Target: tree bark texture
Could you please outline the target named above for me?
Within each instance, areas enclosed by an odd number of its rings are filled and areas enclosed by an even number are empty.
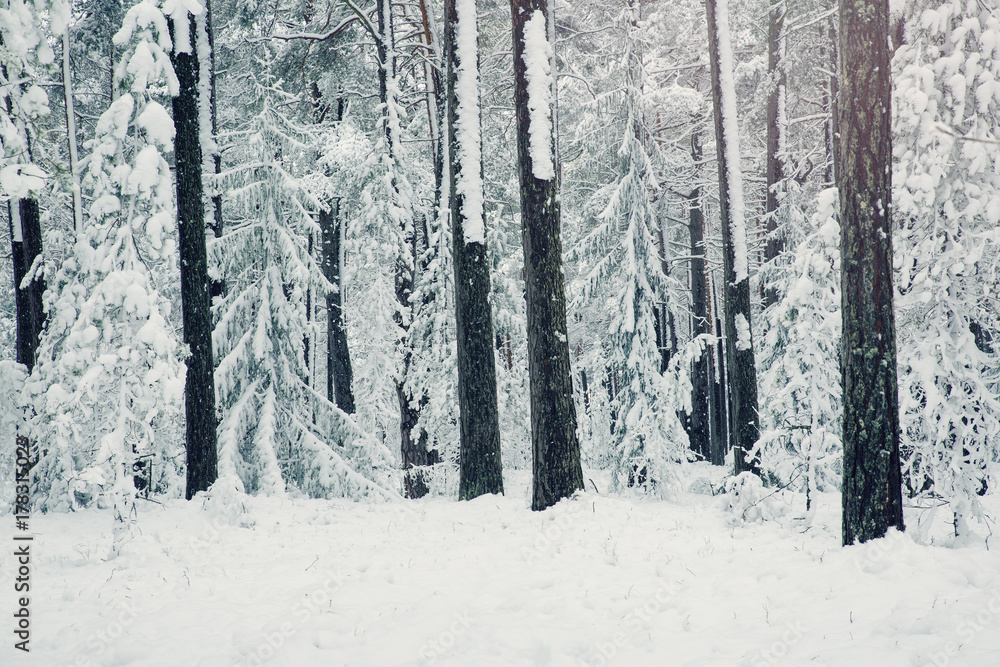
[[[781,32],[785,15],[785,6],[782,1],[771,5],[769,12],[767,48],[768,48],[768,71],[772,79],[773,89],[769,92],[766,109],[767,144],[766,167],[766,188],[765,207],[767,239],[765,247],[765,262],[769,263],[776,259],[784,249],[784,241],[778,232],[777,214],[780,203],[779,190],[784,177],[781,150],[781,135],[783,130],[780,126],[786,78],[782,61]],[[764,291],[764,307],[775,304],[778,299],[778,290],[772,285],[767,285]]]
[[[670,362],[677,350],[677,338],[676,327],[673,312],[669,309],[669,303],[665,300],[655,302],[653,307],[654,325],[654,333],[659,356],[659,371],[662,375],[667,372]],[[670,277],[670,268],[666,258],[666,250],[664,234],[662,224],[658,234],[658,241],[661,270],[666,277]]]
[[[326,293],[327,323],[327,398],[346,414],[354,414],[356,408],[353,390],[353,370],[347,340],[347,331],[343,313],[343,290],[341,278],[342,230],[339,200],[333,199],[328,208],[319,210],[319,224],[322,234],[321,265],[325,278],[338,288],[335,292]]]
[[[401,247],[395,273],[395,296],[400,307],[394,318],[402,329],[405,349],[399,375],[396,381],[396,391],[400,409],[401,456],[404,473],[404,495],[409,498],[420,498],[429,491],[420,471],[412,468],[439,463],[437,450],[428,450],[427,434],[418,425],[420,407],[424,401],[408,382],[409,370],[412,364],[412,353],[409,340],[409,324],[413,311],[412,296],[415,279],[415,250],[416,238],[412,221],[403,225],[402,233],[406,247]],[[376,41],[376,50],[379,61],[379,89],[383,112],[384,131],[391,164],[396,164],[398,148],[390,121],[391,110],[397,103],[395,99],[390,99],[389,81],[396,76],[396,60],[392,6],[390,0],[376,0],[376,16],[379,35]],[[391,185],[398,197],[400,185],[398,178],[394,173]]]
[[[537,11],[548,17],[546,0],[512,0],[516,117],[526,295],[533,462],[533,510],[542,510],[584,488],[583,484],[568,342],[557,179],[538,179],[533,173],[529,140],[530,122],[525,60],[525,24]],[[550,126],[551,155],[555,156],[554,127]]]
[[[840,0],[840,128],[841,136],[838,183],[840,199],[843,322],[842,357],[844,411],[843,418],[843,544],[847,545],[884,536],[890,526],[903,529],[895,330],[893,304],[891,224],[891,159],[889,13],[887,0]]]
[[[203,0],[204,12],[196,18],[196,30],[200,33],[199,38],[207,41],[210,57],[208,63],[199,63],[200,70],[199,76],[206,74],[210,80],[208,99],[201,102],[209,105],[211,126],[208,130],[213,142],[217,141],[218,132],[217,109],[217,90],[215,72],[214,30],[212,24],[211,0]],[[224,231],[223,206],[221,189],[216,184],[205,200],[211,215],[207,223],[212,232],[214,238],[222,238]],[[216,144],[211,154],[211,169],[217,180],[222,170],[222,161],[221,152]],[[226,295],[225,278],[210,279],[210,298]],[[206,164],[202,166],[205,171],[209,171]],[[207,132],[202,128],[203,135]]]
[[[173,115],[176,129],[175,150],[182,311],[184,342],[189,346],[185,390],[187,473],[186,497],[190,499],[198,492],[207,489],[217,478],[217,422],[215,408],[214,370],[212,354],[212,322],[210,285],[207,268],[206,231],[202,176],[203,169],[199,122],[199,66],[196,53],[181,53],[171,51],[171,60],[180,85],[179,93],[173,100]],[[191,45],[197,44],[195,21],[189,21]],[[175,32],[175,23],[171,20],[169,24],[172,38]]]
[[[11,230],[13,274],[15,297],[16,323],[15,344],[17,362],[24,365],[30,373],[36,361],[40,336],[45,320],[42,297],[45,289],[44,279],[37,274],[26,286],[21,286],[37,258],[42,255],[42,240],[39,205],[33,197],[8,202]]]
[[[741,350],[737,343],[736,319],[742,315],[751,331],[750,288],[748,276],[736,283],[735,256],[732,228],[732,204],[729,200],[729,168],[739,169],[741,165],[729,165],[726,148],[726,141],[737,141],[738,137],[727,137],[724,130],[723,115],[723,93],[720,74],[718,27],[716,20],[716,3],[728,0],[707,0],[706,7],[708,25],[714,119],[718,164],[720,209],[723,244],[725,321],[725,340],[728,392],[732,416],[729,426],[729,443],[734,455],[734,473],[738,474],[747,471],[760,475],[759,463],[749,454],[759,437],[759,423],[755,360],[752,344]]]
[[[478,62],[462,63],[456,38],[460,20],[468,21],[471,17],[458,15],[455,0],[445,0],[445,33],[444,42],[447,65],[446,79],[448,140],[450,144],[450,203],[455,281],[458,387],[460,415],[460,471],[459,498],[465,500],[489,493],[503,493],[495,356],[493,346],[494,337],[490,302],[490,262],[485,242],[467,242],[464,235],[469,213],[466,201],[457,184],[474,169],[477,183],[482,183],[483,162],[472,160],[460,146],[456,131],[460,122],[467,128],[480,128],[481,119],[477,115],[460,119],[457,114],[464,112],[470,115],[479,109],[460,108],[456,84],[458,68],[474,68],[478,73]],[[481,148],[481,130],[472,137],[466,136],[466,142],[475,142]],[[475,31],[475,25],[462,27],[467,31]]]
[[[211,0],[203,0],[204,11],[197,21],[203,22],[210,55],[207,71],[210,79],[210,98],[208,102],[210,106],[211,136],[215,139],[218,134],[217,107],[217,90],[215,72],[214,32],[212,22]],[[221,191],[215,191],[210,198],[212,205],[212,218],[208,223],[213,232],[214,238],[222,237],[224,228]],[[220,150],[216,149],[212,154],[212,160],[214,173],[217,177],[221,172],[222,159]]]
[[[690,264],[692,337],[712,333],[708,310],[704,233],[704,218],[701,202],[701,188],[696,186],[688,196],[690,247],[691,260]],[[709,413],[710,366],[711,360],[710,350],[707,345],[699,357],[694,361],[691,380],[692,384],[691,412],[688,418],[688,434],[691,449],[705,460],[711,460]],[[692,139],[692,155],[695,161],[701,161],[700,148],[696,135]]]
[[[711,444],[711,464],[720,466],[724,466],[729,443],[730,412],[727,391],[727,382],[728,368],[725,363],[724,340],[722,322],[720,318],[715,317],[717,343],[714,352],[718,378],[712,377],[713,386],[712,419],[713,430]]]

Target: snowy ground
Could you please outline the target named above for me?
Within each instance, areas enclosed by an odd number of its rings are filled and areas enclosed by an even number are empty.
[[[142,533],[116,559],[106,560],[112,538],[107,511],[33,517],[32,650],[28,657],[12,649],[11,629],[4,629],[0,665],[217,667],[267,665],[296,667],[429,665],[482,666],[672,665],[901,667],[1000,665],[1000,555],[981,539],[963,548],[918,545],[908,533],[845,550],[839,546],[839,496],[823,495],[810,526],[795,520],[795,509],[776,521],[733,527],[717,496],[688,494],[673,502],[632,501],[589,493],[540,514],[527,510],[524,475],[508,482],[508,495],[461,503],[443,500],[378,505],[258,498],[248,499],[245,513],[233,513],[225,501],[142,505]],[[0,561],[4,608],[12,608],[14,559],[6,547]],[[990,512],[996,517],[1000,506],[994,495]]]

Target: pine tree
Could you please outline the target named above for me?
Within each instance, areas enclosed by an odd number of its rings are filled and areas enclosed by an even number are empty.
[[[620,19],[626,33],[624,110],[625,116],[618,152],[618,179],[599,194],[606,202],[599,216],[600,224],[581,243],[580,253],[598,260],[587,275],[582,297],[586,301],[610,295],[608,303],[621,310],[612,317],[604,360],[614,372],[616,388],[609,408],[621,417],[612,433],[613,483],[617,488],[638,487],[665,493],[676,476],[676,464],[688,458],[688,439],[677,412],[690,406],[676,400],[676,378],[665,377],[658,324],[670,306],[670,283],[662,268],[659,217],[652,198],[660,189],[646,145],[649,135],[642,103],[645,73],[642,61],[642,42],[639,4],[633,1]]]
[[[8,0],[0,6],[0,202],[6,203],[11,243],[12,276],[15,314],[14,333],[15,361],[22,367],[9,369],[9,377],[18,381],[11,391],[11,414],[17,414],[12,431],[17,446],[33,452],[35,446],[23,421],[29,414],[24,411],[23,379],[35,366],[40,339],[45,323],[43,296],[46,287],[43,272],[41,215],[38,198],[46,183],[46,175],[34,162],[32,142],[37,139],[36,123],[49,114],[48,99],[44,89],[31,82],[39,79],[54,59],[47,37],[54,31],[64,31],[69,17],[69,6],[62,2]]]
[[[303,185],[293,168],[315,152],[312,125],[302,127],[279,111],[296,101],[265,68],[245,89],[241,104],[256,111],[240,129],[227,136],[233,167],[222,171],[230,208],[228,231],[211,246],[211,260],[219,265],[227,285],[227,294],[217,302],[213,344],[220,353],[215,382],[223,415],[219,433],[219,475],[247,493],[280,495],[290,489],[315,497],[383,498],[394,495],[386,491],[388,452],[346,414],[313,387],[302,340],[315,337],[317,325],[307,315],[306,296],[310,289],[333,290],[308,248],[308,235],[320,232],[310,212],[323,206]]]
[[[433,11],[422,2],[420,20],[415,29],[419,38],[414,47],[430,52],[423,68],[409,73],[410,94],[416,94],[421,85],[426,89],[423,98],[427,107],[427,135],[431,138],[429,154],[410,150],[407,155],[407,168],[415,187],[414,257],[416,264],[413,298],[413,318],[408,332],[412,357],[407,376],[411,387],[420,392],[420,410],[417,427],[426,439],[429,457],[419,473],[429,492],[451,496],[459,493],[461,470],[461,423],[459,401],[453,230],[451,222],[450,143],[447,138],[448,128],[447,96],[445,87],[446,67],[441,35]],[[409,125],[410,138],[424,134],[413,131],[423,125],[417,115]]]
[[[173,100],[173,115],[177,128],[176,151],[176,174],[181,280],[181,297],[184,328],[184,341],[189,351],[185,384],[187,475],[186,497],[190,500],[197,492],[207,490],[218,476],[217,445],[217,428],[213,371],[211,298],[205,237],[205,209],[203,175],[202,134],[210,131],[210,109],[205,107],[206,97],[201,90],[199,58],[211,58],[207,35],[198,30],[198,22],[190,20],[204,11],[198,0],[171,3],[169,27],[173,45],[170,55],[180,87]]]
[[[752,338],[747,237],[741,168],[741,161],[729,26],[728,0],[709,0],[706,4],[708,24],[713,100],[719,181],[720,212],[722,220],[723,254],[724,265],[725,339],[727,390],[732,417],[729,432],[729,442],[734,454],[735,473],[750,472],[759,474],[759,466],[752,453],[759,434],[759,423],[755,364]]]
[[[485,224],[481,128],[479,100],[478,32],[475,0],[445,0],[445,46],[447,65],[449,188],[455,274],[458,377],[458,394],[460,413],[460,499],[471,499],[483,493],[503,493],[493,327],[490,301],[490,271]]]
[[[329,191],[315,193],[321,205],[318,215],[321,238],[320,261],[324,276],[331,286],[326,292],[327,326],[327,400],[334,403],[347,414],[354,414],[356,410],[353,386],[353,372],[348,344],[344,308],[345,304],[343,275],[344,267],[344,222],[341,210],[341,198],[330,183]],[[340,134],[345,130],[344,117],[344,101],[341,97],[336,104],[335,125],[324,151],[320,161],[326,168],[328,175],[334,167],[339,173],[349,169],[347,161],[337,164],[337,158],[331,159],[330,149],[334,150]],[[319,98],[318,86],[314,84],[314,97]]]
[[[708,276],[707,272],[704,205],[701,186],[695,186],[688,195],[688,223],[690,242],[691,333],[692,337],[711,335],[712,328],[708,304]],[[710,350],[706,350],[694,363],[692,382],[691,410],[689,414],[688,436],[692,450],[704,459],[716,464],[721,463],[722,447],[716,446],[713,452],[712,426],[712,406],[710,400],[712,368]],[[700,162],[702,155],[700,139],[697,133],[691,135],[691,157],[693,162]]]
[[[376,5],[377,26],[371,31],[376,41],[381,112],[379,125],[380,135],[376,149],[381,158],[378,177],[385,192],[378,193],[380,201],[367,214],[368,218],[383,217],[383,235],[378,236],[394,250],[394,289],[396,305],[389,309],[398,328],[397,355],[393,371],[400,416],[399,427],[404,478],[404,492],[407,497],[420,498],[428,492],[427,484],[423,478],[423,469],[439,462],[440,457],[426,431],[420,425],[421,406],[426,402],[426,389],[415,382],[413,377],[414,351],[411,328],[415,312],[414,290],[417,277],[417,231],[414,216],[414,191],[406,171],[402,153],[402,125],[405,113],[400,101],[400,86],[395,19],[392,3],[387,0],[377,0]]]
[[[38,346],[45,319],[42,303],[45,282],[41,271],[42,237],[38,195],[45,186],[47,176],[34,161],[32,143],[37,139],[34,125],[49,113],[48,98],[43,88],[35,84],[55,58],[47,40],[51,32],[64,30],[68,17],[68,7],[61,2],[9,0],[0,7],[0,157],[0,202],[5,202],[10,226],[16,318],[16,360],[30,371],[34,365]],[[46,27],[46,16],[51,17]]]
[[[816,491],[839,490],[842,473],[842,447],[841,443],[842,397],[840,384],[841,342],[839,227],[837,220],[838,196],[835,188],[820,193],[812,222],[797,231],[796,217],[791,216],[788,238],[803,237],[796,244],[791,264],[776,274],[775,287],[783,296],[779,302],[764,311],[763,319],[767,327],[761,346],[761,393],[768,397],[761,414],[762,429],[760,445],[762,466],[783,487],[804,490],[809,507]]]
[[[843,545],[883,537],[890,527],[903,528],[900,468],[895,319],[893,309],[891,203],[891,164],[889,14],[886,0],[840,0],[840,51],[841,55],[839,121],[841,136],[838,185],[840,201],[843,335]]]
[[[175,94],[179,85],[167,55],[170,45],[164,16],[157,6],[145,0],[128,11],[114,41],[126,50],[114,73],[117,97],[96,125],[97,136],[85,145],[90,150],[82,183],[91,200],[83,236],[77,238],[71,258],[59,268],[45,302],[51,318],[40,349],[39,363],[29,383],[36,414],[33,427],[47,446],[40,458],[35,484],[42,509],[64,510],[91,505],[103,495],[114,509],[116,552],[135,530],[137,481],[145,493],[179,495],[182,464],[170,427],[177,414],[184,376],[179,344],[169,323],[169,303],[161,296],[150,268],[170,260],[176,248],[171,237],[174,224],[171,173],[163,155],[172,150],[175,124],[150,91],[163,88]],[[79,443],[96,443],[94,449]]]
[[[1000,20],[985,6],[973,3],[933,0],[906,7],[906,39],[894,57],[893,189],[896,265],[900,267],[896,311],[899,322],[899,373],[903,482],[908,496],[930,501],[932,507],[946,501],[957,537],[967,534],[969,519],[983,519],[980,497],[990,484],[989,467],[1000,459],[997,437],[1000,433],[996,337],[1000,334],[1000,314],[991,300],[997,292],[996,264],[1000,249],[995,233],[1000,220],[1000,177],[996,168],[997,143],[1000,117],[996,80],[999,76]]]
[[[564,279],[562,272],[562,257],[554,129],[554,57],[550,32],[554,30],[549,17],[545,0],[512,0],[514,59],[518,157],[521,188],[521,214],[524,248],[534,476],[532,509],[541,511],[583,487],[583,481],[568,347]]]
[[[768,9],[768,32],[767,39],[769,86],[766,114],[767,136],[765,207],[767,237],[764,261],[772,264],[783,251],[783,230],[779,229],[779,207],[781,203],[784,174],[783,164],[784,154],[786,76],[785,69],[782,30],[788,10],[784,2],[778,1]],[[773,286],[767,286],[764,295],[764,307],[776,302],[779,296]]]

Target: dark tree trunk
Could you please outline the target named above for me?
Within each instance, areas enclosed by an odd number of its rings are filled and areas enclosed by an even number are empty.
[[[214,141],[218,134],[217,111],[217,93],[215,69],[214,32],[212,25],[212,19],[211,0],[204,0],[204,12],[196,18],[198,31],[204,26],[206,40],[209,48],[210,57],[207,69],[202,67],[208,74],[210,79],[209,98],[201,103],[208,103],[210,109],[211,135]],[[214,238],[221,238],[224,232],[222,193],[216,188],[209,198],[211,214],[211,218],[207,223],[213,234]],[[210,279],[210,298],[224,296],[226,292],[226,284],[223,276],[216,279]],[[217,178],[221,173],[222,164],[221,151],[216,147],[211,156],[212,162],[212,170]]]
[[[433,165],[435,177],[435,196],[436,210],[440,210],[444,178],[444,153],[442,141],[447,121],[446,97],[443,80],[443,70],[445,66],[438,44],[434,41],[434,34],[431,26],[433,16],[427,5],[427,0],[419,0],[419,5],[424,39],[431,56],[431,63],[425,70],[425,77],[428,89],[426,99]]]
[[[422,471],[412,468],[438,464],[440,459],[437,449],[429,449],[427,433],[418,426],[420,410],[425,400],[413,394],[407,379],[412,362],[412,352],[407,350],[404,355],[400,378],[396,382],[396,392],[400,407],[401,455],[404,472],[404,491],[405,497],[414,499],[423,497],[429,490],[424,481]],[[397,299],[409,309],[413,283],[413,269],[397,268],[396,285]]]
[[[305,311],[307,325],[306,332],[303,336],[303,352],[304,364],[309,386],[315,389],[315,380],[314,382],[315,371],[311,358],[312,352],[311,323],[314,317],[313,308],[313,286],[308,284],[305,293]],[[309,257],[314,257],[314,234],[309,232],[307,242],[307,253]],[[315,413],[312,418],[315,424]]]
[[[780,203],[781,185],[784,177],[781,150],[780,107],[784,105],[784,89],[786,81],[784,66],[781,60],[781,32],[785,15],[785,6],[782,1],[771,5],[769,12],[767,48],[768,48],[768,71],[773,81],[774,87],[768,95],[766,113],[767,138],[765,207],[767,239],[765,247],[765,262],[771,263],[780,255],[784,248],[784,242],[778,231],[777,213]],[[778,290],[771,284],[764,289],[764,307],[772,305],[778,301]]]
[[[617,426],[618,415],[615,400],[618,391],[616,374],[609,363],[605,369],[605,376],[601,384],[607,389],[609,410],[609,433],[614,436]]]
[[[45,289],[44,280],[37,274],[26,287],[21,286],[37,258],[42,255],[42,238],[40,224],[40,213],[38,201],[34,197],[8,201],[7,207],[11,238],[13,278],[16,316],[15,347],[16,362],[25,365],[29,372],[33,369],[36,359],[39,340],[45,321],[42,297]],[[13,115],[13,105],[8,93],[3,98],[8,116]],[[32,155],[30,138],[25,132],[24,138],[29,163]],[[6,66],[0,66],[0,80],[9,80]],[[0,35],[0,49],[4,46]]]
[[[723,243],[726,360],[729,398],[732,414],[729,431],[730,446],[734,454],[734,473],[738,474],[747,471],[760,475],[758,462],[749,454],[759,436],[759,425],[755,362],[751,336],[747,346],[739,346],[736,323],[739,317],[743,318],[748,329],[752,332],[750,304],[750,285],[748,275],[738,276],[735,268],[737,260],[748,263],[748,257],[735,257],[733,223],[745,225],[745,221],[734,221],[732,211],[733,202],[729,201],[729,168],[739,169],[740,165],[729,165],[727,141],[738,142],[738,137],[728,137],[724,127],[723,108],[723,89],[721,85],[717,15],[717,3],[728,0],[707,0],[706,4],[718,167],[720,208]]]
[[[404,492],[407,498],[419,498],[427,493],[428,489],[420,471],[413,471],[413,467],[431,465],[440,461],[436,450],[428,450],[427,433],[418,427],[419,413],[423,400],[408,383],[409,370],[412,364],[412,352],[407,348],[396,384],[396,392],[400,407],[401,455],[404,472]],[[398,148],[389,122],[390,106],[397,104],[395,99],[389,100],[389,80],[396,75],[396,65],[392,5],[389,0],[376,0],[376,15],[379,34],[376,40],[376,50],[379,64],[378,68],[380,100],[383,106],[383,125],[390,162],[396,164]],[[395,294],[400,310],[393,316],[403,331],[404,343],[409,349],[409,323],[414,309],[411,300],[415,278],[415,246],[416,240],[412,223],[404,226],[403,232],[408,251],[401,248],[395,274]],[[394,179],[390,186],[398,193],[400,183]]]
[[[328,207],[319,209],[318,220],[321,236],[320,263],[325,279],[336,287],[336,291],[327,293],[325,298],[327,315],[327,382],[326,391],[327,399],[347,414],[353,414],[356,409],[353,391],[353,371],[347,339],[347,329],[344,317],[344,299],[342,275],[344,227],[340,215],[340,198],[334,198],[326,203]],[[344,105],[343,97],[338,97],[334,105],[324,103],[317,83],[313,81],[311,93],[313,100],[313,119],[316,124],[322,123],[330,110],[334,109],[334,121],[343,121]]]
[[[689,225],[691,262],[690,267],[692,333],[694,337],[712,333],[708,310],[704,233],[704,217],[702,209],[700,187],[695,187],[688,196]],[[710,349],[706,346],[699,358],[694,363],[692,377],[692,409],[687,421],[690,448],[706,460],[711,460],[709,413],[710,366],[711,360]],[[696,163],[701,161],[701,149],[697,135],[692,135],[692,158]]]
[[[217,92],[215,72],[214,32],[212,24],[211,0],[204,0],[204,13],[197,19],[204,22],[210,57],[207,70],[210,78],[210,105],[211,133],[213,138],[217,137],[218,132],[217,111]],[[221,192],[217,191],[211,197],[213,218],[209,223],[215,238],[222,237],[224,228]],[[215,150],[212,155],[214,174],[218,176],[221,172],[221,154],[220,150]],[[220,288],[224,293],[224,281],[219,280]]]
[[[716,335],[718,340],[715,351],[718,378],[714,380],[714,422],[715,428],[711,445],[711,462],[715,465],[724,466],[730,443],[729,434],[731,422],[730,404],[728,398],[728,374],[729,370],[724,352],[724,340],[722,322],[718,316],[715,321],[716,325]]]
[[[546,0],[512,0],[516,117],[521,199],[522,235],[524,248],[533,457],[533,510],[542,510],[583,488],[583,483],[569,354],[560,227],[560,211],[556,178],[537,178],[533,172],[530,144],[530,123],[526,72],[524,31],[526,22],[539,11],[548,21]],[[555,156],[555,129],[550,122],[555,113],[549,113],[551,155]]]
[[[42,299],[45,286],[43,278],[36,274],[26,287],[22,284],[36,260],[42,253],[42,241],[39,206],[37,200],[31,198],[8,202],[11,230],[13,273],[16,315],[16,361],[31,371],[35,365],[40,336],[45,322],[45,316]]]
[[[30,374],[36,362],[40,336],[45,320],[42,298],[45,287],[43,279],[36,275],[25,288],[20,287],[36,260],[42,254],[42,242],[38,201],[34,199],[22,199],[15,202],[8,202],[8,210],[11,228],[13,271],[16,317],[16,361],[25,366]],[[23,433],[16,433],[15,438],[16,446],[29,452],[30,466],[35,464],[38,455],[34,446],[35,442]]]
[[[454,0],[445,0],[445,36],[447,119],[450,162],[449,179],[455,279],[458,383],[460,418],[460,499],[471,499],[487,493],[503,493],[503,486],[492,315],[490,303],[490,263],[485,241],[484,212],[480,202],[478,210],[470,205],[458,186],[463,179],[479,183],[478,192],[468,194],[482,202],[482,160],[466,153],[474,148],[464,144],[475,143],[474,152],[481,156],[481,135],[478,109],[460,108],[460,93],[456,88],[458,68],[478,70],[478,49],[474,62],[462,62],[462,57],[472,54],[460,53],[455,34],[460,30],[475,31],[475,15],[460,17]],[[466,129],[465,143],[461,143],[455,133],[460,122]],[[466,94],[478,96],[478,89]],[[472,237],[464,238],[471,231]]]
[[[438,464],[441,460],[437,450],[428,448],[427,432],[417,427],[419,416],[419,402],[406,393],[405,387],[397,382],[396,387],[400,408],[401,422],[401,453],[404,470],[404,494],[406,498],[416,499],[425,496],[429,491],[421,471],[414,471],[413,467],[422,467]],[[403,365],[408,368],[411,361],[408,353]]]
[[[840,0],[841,71],[839,179],[842,271],[843,352],[843,544],[847,545],[884,536],[890,526],[903,530],[896,349],[893,301],[891,228],[891,159],[889,13],[887,0]]]
[[[327,320],[327,398],[345,413],[352,414],[356,411],[353,390],[353,372],[347,340],[347,332],[343,314],[343,288],[341,278],[341,255],[342,225],[339,199],[335,199],[330,202],[330,207],[319,211],[319,223],[322,233],[322,252],[321,265],[326,279],[337,287],[337,291],[326,294]]]
[[[661,374],[666,373],[670,362],[677,349],[677,339],[675,321],[673,315],[666,300],[655,303],[653,308],[654,322],[654,332],[660,359],[659,370]],[[665,237],[661,226],[658,235],[658,242],[660,257],[661,270],[665,276],[670,277],[669,266],[666,257]]]
[[[179,93],[173,100],[173,115],[176,128],[175,148],[182,312],[185,344],[189,346],[185,390],[187,475],[186,497],[190,499],[198,492],[207,489],[217,478],[217,423],[215,409],[214,372],[212,354],[212,323],[210,285],[207,268],[206,231],[202,176],[202,156],[199,127],[199,66],[196,54],[171,51],[171,60],[180,85]],[[196,45],[196,21],[189,21],[191,45]],[[172,38],[176,44],[175,25],[172,19],[169,24]]]
[[[22,287],[36,260],[41,261],[42,241],[39,205],[35,198],[8,201],[8,215],[11,237],[16,326],[15,337],[15,358],[18,363],[23,364],[30,374],[36,362],[41,332],[46,322],[42,299],[46,284],[37,272],[27,286]],[[37,463],[39,455],[33,440],[23,433],[15,433],[15,444],[17,448],[28,452],[29,468]],[[26,133],[24,137],[28,161],[32,160],[30,138]],[[0,79],[7,81],[9,76],[6,67],[0,65]],[[12,102],[8,93],[6,97],[6,109],[8,116],[12,114]],[[4,41],[0,36],[0,49]]]

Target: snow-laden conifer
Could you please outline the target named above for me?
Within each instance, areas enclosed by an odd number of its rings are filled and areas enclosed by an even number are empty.
[[[779,485],[806,492],[809,503],[816,491],[827,492],[839,489],[842,463],[841,425],[842,413],[840,354],[841,329],[839,251],[839,226],[837,222],[837,189],[831,188],[819,193],[817,209],[796,247],[790,266],[775,269],[774,289],[784,296],[764,312],[763,319],[767,327],[761,343],[761,393],[768,398],[761,406],[762,433],[758,446],[763,468],[775,476]]]
[[[898,279],[897,316],[899,320],[899,385],[904,489],[932,506],[947,503],[957,536],[967,532],[969,519],[983,518],[979,495],[997,483],[996,466],[1000,453],[1000,402],[998,392],[997,336],[1000,332],[1000,310],[997,306],[1000,209],[1000,40],[1000,18],[990,4],[952,0],[925,0],[905,7],[906,38],[894,57],[894,220],[899,231],[894,235]]]
[[[313,386],[313,370],[305,356],[305,339],[317,340],[318,327],[307,311],[306,296],[310,286],[321,291],[331,289],[309,249],[308,237],[320,233],[311,213],[320,206],[300,182],[294,166],[313,153],[309,127],[300,127],[279,110],[295,100],[266,70],[257,79],[248,80],[242,102],[254,111],[241,128],[227,136],[233,166],[222,174],[231,208],[227,233],[209,246],[210,257],[220,268],[227,285],[227,294],[215,303],[216,323],[212,345],[217,352],[216,389],[222,416],[219,433],[219,475],[248,493],[277,494],[294,491],[316,497],[384,498],[393,495],[377,482],[385,474],[387,451]]]
[[[64,30],[69,19],[69,6],[61,0],[8,0],[0,6],[0,203],[30,196],[44,187],[46,174],[31,158],[28,144],[30,127],[38,120],[50,114],[48,96],[41,84],[45,69],[53,64],[55,57],[48,40],[51,35],[58,35]],[[19,230],[13,230],[16,239]]]
[[[661,374],[661,356],[656,333],[656,309],[670,303],[671,284],[664,272],[659,243],[660,221],[653,197],[659,186],[645,140],[649,133],[644,124],[640,41],[634,27],[638,22],[638,9],[634,6],[622,18],[628,32],[626,55],[627,83],[624,93],[624,119],[618,152],[618,179],[597,194],[605,199],[598,226],[582,240],[574,255],[593,259],[578,304],[609,296],[615,312],[610,317],[603,360],[608,367],[592,374],[599,378],[605,369],[611,377],[610,410],[614,414],[611,441],[614,485],[620,489],[637,486],[668,493],[676,475],[676,464],[689,459],[688,438],[677,413],[689,402],[690,381],[687,392],[680,391],[680,378],[671,373]]]
[[[452,235],[448,218],[444,216],[430,216],[424,232],[427,236],[427,246],[418,250],[417,260],[420,271],[417,276],[413,299],[413,319],[409,336],[413,352],[408,378],[410,386],[420,388],[424,396],[417,425],[419,430],[426,434],[428,444],[439,452],[441,465],[424,471],[429,491],[453,496],[457,493],[458,423],[457,369],[454,311],[454,283],[452,265]]]
[[[153,91],[176,92],[177,83],[167,55],[171,46],[164,16],[158,4],[145,0],[129,10],[114,43],[125,50],[115,72],[116,98],[97,121],[96,136],[87,142],[82,185],[90,201],[82,236],[77,238],[71,257],[61,265],[45,298],[50,322],[42,340],[38,365],[30,381],[38,439],[44,443],[35,477],[39,504],[45,510],[66,510],[98,503],[114,508],[116,551],[134,530],[137,481],[143,491],[171,496],[179,494],[183,461],[175,429],[183,386],[184,368],[177,334],[169,323],[169,305],[155,282],[153,269],[172,262],[175,253],[172,178],[164,156],[173,150],[174,123]]]

